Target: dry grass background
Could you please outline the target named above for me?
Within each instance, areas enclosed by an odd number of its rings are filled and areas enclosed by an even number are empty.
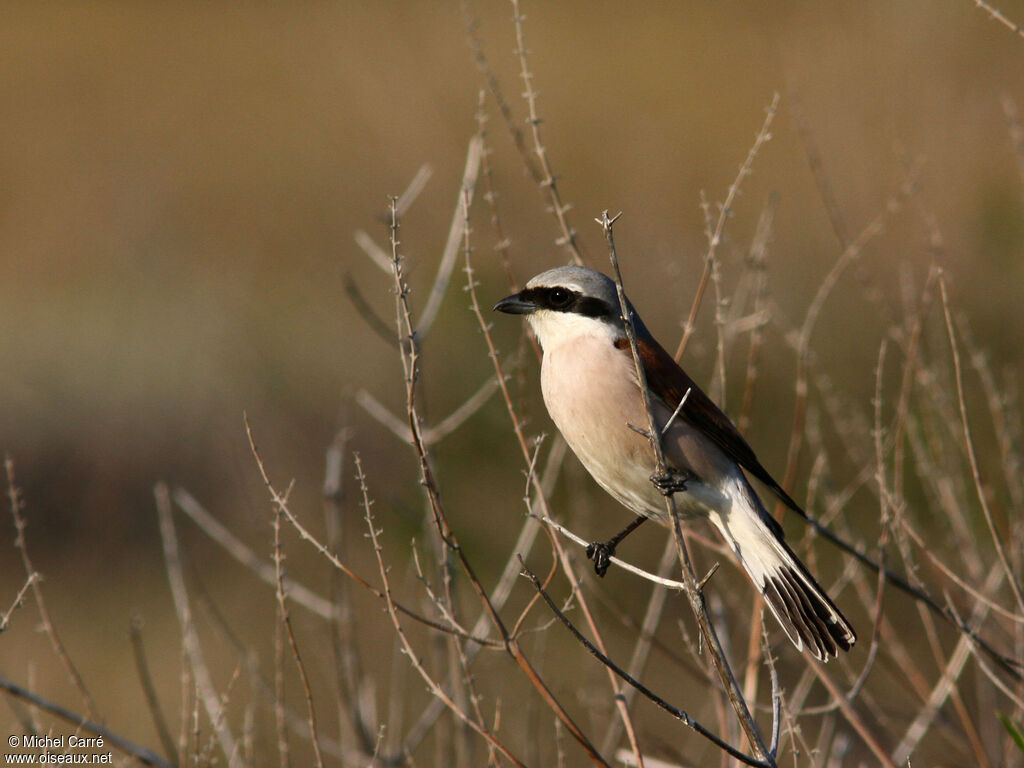
[[[10,6],[0,29],[0,329],[0,447],[13,458],[26,505],[28,543],[55,623],[109,726],[142,744],[158,744],[130,658],[128,623],[140,615],[158,692],[175,720],[180,699],[181,641],[163,563],[151,488],[159,480],[182,485],[261,554],[271,553],[270,507],[247,444],[241,413],[247,412],[269,472],[281,490],[294,477],[291,508],[319,526],[324,451],[340,427],[354,427],[349,446],[361,451],[386,544],[398,559],[421,530],[422,504],[413,457],[352,402],[361,387],[402,412],[399,357],[370,331],[345,294],[348,273],[385,319],[393,316],[390,284],[353,243],[358,228],[386,243],[387,195],[400,192],[424,162],[435,174],[401,224],[414,300],[422,307],[454,209],[483,79],[474,64],[459,4],[434,2],[262,4],[50,2]],[[914,168],[917,189],[830,297],[811,346],[846,403],[870,417],[879,343],[937,260],[1008,398],[1017,396],[1024,331],[1024,183],[1004,104],[1024,109],[1024,41],[965,1],[928,3],[528,3],[526,29],[548,151],[592,267],[606,268],[601,232],[591,221],[604,208],[625,212],[616,231],[628,291],[657,335],[673,339],[691,303],[706,247],[699,193],[722,200],[776,90],[782,96],[772,135],[743,186],[721,250],[725,282],[733,285],[762,209],[777,196],[769,263],[770,295],[795,324],[842,249],[807,158],[812,142],[850,238],[883,210]],[[436,451],[450,516],[486,580],[504,563],[521,522],[522,465],[497,397]],[[274,596],[183,520],[178,524],[205,628],[215,609],[265,664],[273,655]],[[490,99],[492,160],[518,279],[567,260],[554,221],[512,147]],[[428,414],[448,414],[493,372],[457,275],[423,351]],[[793,406],[794,356],[777,333],[762,361],[750,438],[766,466],[781,475]],[[82,706],[38,629],[34,605],[27,604],[0,638],[0,673],[76,710]],[[572,660],[557,690],[587,729],[600,729],[611,711],[602,672],[556,630],[550,631],[544,665]],[[509,4],[473,2],[481,40],[517,118],[524,116]],[[597,535],[608,535],[624,517],[569,460],[553,504]],[[394,669],[391,632],[376,601],[355,592],[361,639],[384,712]],[[507,294],[482,205],[473,212],[482,303]],[[586,587],[608,625],[648,591],[615,573]],[[712,302],[707,300],[686,363],[699,382],[709,382],[716,354]],[[1000,459],[978,380],[967,378],[984,473],[997,475]],[[326,569],[288,533],[288,572],[327,593]],[[310,619],[295,617],[316,677],[330,677],[329,644]],[[537,396],[536,366],[529,365],[520,384],[531,433],[551,430]],[[14,548],[0,560],[0,606],[13,597],[25,579]],[[879,502],[862,490],[850,509],[854,529],[874,537]],[[218,685],[225,686],[238,656],[214,627],[210,644]],[[374,572],[358,514],[353,514],[351,559],[357,571]],[[745,347],[728,358],[730,413],[741,402]],[[650,709],[652,742],[695,739]],[[926,746],[926,764],[964,764],[938,736]],[[661,537],[648,531],[632,547],[639,561],[655,563]],[[523,681],[511,681],[504,706],[510,711],[531,696]],[[495,331],[501,349],[514,351],[518,328],[503,322]],[[822,571],[839,573],[836,552],[818,544]],[[505,673],[494,654],[482,657],[480,676]],[[802,499],[813,457],[803,456],[797,487]],[[628,654],[630,634],[619,627],[609,642]],[[1024,21],[1024,3],[1004,2],[1006,16]],[[931,343],[941,355],[944,329],[932,322]],[[531,724],[550,730],[549,717],[529,709]],[[941,542],[942,516],[926,519]],[[858,614],[865,648],[871,621]],[[1,720],[18,732],[16,712]]]

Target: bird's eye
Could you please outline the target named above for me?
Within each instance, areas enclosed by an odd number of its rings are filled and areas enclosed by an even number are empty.
[[[558,308],[565,307],[571,301],[572,297],[571,292],[563,288],[552,288],[549,294],[549,300],[553,308]]]

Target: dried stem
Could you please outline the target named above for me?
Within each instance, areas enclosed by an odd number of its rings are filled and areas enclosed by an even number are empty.
[[[171,762],[177,764],[179,759],[177,750],[169,729],[151,676],[146,658],[142,635],[143,620],[138,616],[134,616],[131,621],[129,627],[129,634],[138,675],[150,713],[160,741]]]
[[[235,559],[250,570],[262,581],[271,586],[276,584],[276,573],[273,564],[267,562],[249,548],[212,515],[184,488],[175,488],[172,497],[176,505],[209,537]],[[321,618],[331,619],[333,615],[333,606],[331,602],[289,577],[284,576],[284,584],[290,599]]]
[[[22,513],[23,503],[20,490],[17,486],[13,459],[8,455],[4,460],[8,488],[7,493],[16,533],[14,545],[19,552],[26,575],[26,584],[31,587],[43,628],[53,650],[85,705],[88,717],[93,720],[99,720],[98,712],[93,698],[86,687],[82,677],[69,655],[55,628],[41,589],[41,578],[33,565],[28,552],[25,535],[26,521]]]
[[[775,765],[774,755],[769,752],[729,665],[714,627],[711,621],[703,595],[698,585],[693,567],[680,526],[679,518],[673,496],[665,495],[666,512],[672,521],[676,544],[683,575],[685,590],[712,662],[725,689],[741,726],[751,745],[757,758],[769,765]],[[639,354],[633,316],[625,296],[614,240],[613,227],[616,218],[610,218],[606,210],[598,221],[602,226],[608,243],[610,259],[613,269],[623,321],[633,357],[639,386],[648,418],[648,429],[657,472],[665,475],[666,466],[660,433],[655,420],[646,379],[646,373]]]
[[[940,271],[938,278],[947,331],[953,359],[958,403],[964,442],[978,499],[999,560],[1003,567],[1006,578],[1020,609],[1024,612],[1024,596],[1004,548],[1001,535],[998,531],[983,486],[978,461],[975,451],[967,413],[959,352],[949,308],[945,278]]]
[[[243,763],[238,753],[235,738],[226,723],[224,707],[218,695],[204,657],[194,625],[182,568],[177,538],[174,526],[168,490],[166,484],[158,483],[154,491],[167,573],[181,631],[183,644],[197,691],[230,768],[241,768]]]
[[[337,701],[342,727],[348,726],[356,743],[364,754],[372,754],[377,747],[372,719],[367,716],[362,694],[368,688],[356,638],[356,624],[349,581],[336,569],[331,569],[330,592],[332,606],[331,633],[337,691]],[[346,449],[353,433],[352,428],[341,428],[325,453],[325,468],[322,492],[327,542],[332,551],[344,557],[345,543],[342,508],[344,500],[343,469]]]
[[[662,587],[675,590],[684,590],[685,586],[684,582],[663,577],[645,570],[615,556],[610,556],[609,561],[626,571]],[[582,537],[574,533],[565,526],[550,518],[538,514],[536,518],[543,522],[553,530],[556,531],[582,548],[586,547],[589,542]]]
[[[406,655],[413,667],[427,685],[433,695],[444,703],[453,714],[477,733],[515,765],[526,767],[509,750],[488,731],[484,725],[469,717],[445,692],[433,679],[423,665],[408,639],[402,626],[393,600],[388,570],[383,558],[383,550],[378,538],[379,534],[371,510],[372,503],[359,456],[355,454],[355,459],[366,522],[376,557],[384,591],[389,616]]]
[[[766,312],[765,303],[765,295],[767,291],[767,253],[773,225],[777,201],[777,197],[773,194],[761,214],[749,256],[750,267],[754,272],[754,294],[753,313],[755,317],[762,318]],[[736,428],[744,435],[750,426],[755,386],[757,380],[759,355],[763,339],[764,321],[759,321],[752,327],[749,342],[743,400]]]
[[[522,651],[516,639],[510,635],[475,572],[450,525],[440,495],[423,438],[421,424],[416,402],[416,383],[419,371],[419,349],[418,338],[411,321],[412,314],[408,298],[409,290],[404,278],[398,238],[399,222],[396,211],[392,202],[391,239],[396,308],[396,322],[399,330],[401,358],[404,374],[409,425],[413,437],[412,445],[418,460],[421,479],[438,534],[457,559],[470,582],[492,624],[502,637],[506,649],[555,713],[594,762],[603,765],[608,765],[545,684]],[[391,598],[386,592],[390,610]]]
[[[504,123],[527,172],[535,183],[540,184],[543,177],[529,153],[525,137],[512,112],[512,108],[504,94],[501,84],[483,49],[483,45],[478,33],[478,25],[469,12],[468,4],[464,0],[460,4],[462,8],[468,37],[468,42],[478,69],[484,77],[487,87],[497,105]]]
[[[572,206],[568,204],[563,204],[557,184],[557,177],[553,172],[547,154],[547,150],[541,139],[540,126],[542,121],[538,114],[537,105],[537,93],[533,86],[533,77],[528,65],[523,24],[525,18],[520,9],[519,0],[511,0],[516,37],[516,52],[520,66],[520,76],[524,84],[524,97],[527,103],[529,112],[528,124],[530,125],[533,144],[533,150],[537,157],[543,177],[539,182],[542,189],[549,197],[550,209],[557,220],[562,235],[555,242],[568,249],[574,264],[582,265],[584,261],[577,239],[578,235],[569,222],[567,215]]]
[[[10,607],[7,611],[0,615],[0,632],[4,631],[8,628],[11,617],[15,610],[23,606],[25,596],[30,587],[40,578],[39,573],[33,572],[26,577],[26,580],[14,598]]]
[[[867,244],[882,232],[891,216],[899,210],[903,199],[911,190],[913,181],[909,180],[902,188],[899,195],[890,198],[884,210],[873,219],[844,250],[824,279],[808,309],[796,340],[797,368],[795,388],[796,397],[785,471],[781,484],[782,488],[790,492],[796,477],[799,456],[803,441],[808,392],[807,380],[810,354],[810,339],[824,305],[846,269],[859,258]],[[780,500],[775,509],[776,517],[780,516],[783,505]]]
[[[721,241],[726,222],[732,214],[732,209],[742,182],[751,172],[753,162],[762,147],[771,137],[770,128],[779,104],[779,94],[775,93],[771,102],[766,109],[766,117],[745,160],[741,165],[738,173],[728,190],[725,201],[721,206],[714,228],[708,227],[708,250],[705,256],[705,265],[690,312],[684,327],[684,332],[674,356],[677,361],[681,359],[687,345],[696,328],[696,317],[715,263],[717,248]]]
[[[967,635],[961,635],[954,650],[945,666],[928,699],[910,725],[893,753],[895,762],[905,764],[930,727],[935,723],[940,708],[951,695],[955,695],[957,682],[971,654],[971,641]],[[977,627],[983,622],[988,611],[988,606],[983,603],[975,603],[971,624]],[[988,592],[996,589],[1002,578],[998,564],[989,573],[985,588]],[[987,766],[988,762],[983,753],[976,746],[974,758],[979,768]],[[969,719],[964,719],[970,735],[975,732]]]
[[[695,731],[732,757],[747,765],[763,768],[776,765],[774,760],[762,760],[747,755],[731,746],[690,716],[683,710],[670,704],[641,683],[613,662],[606,654],[602,652],[581,633],[558,607],[548,594],[534,573],[523,563],[524,574],[533,582],[536,589],[552,611],[563,624],[584,647],[607,667],[637,691]]]
[[[1024,30],[1018,25],[1010,20],[1001,12],[983,0],[974,0],[975,5],[986,13],[990,19],[998,22],[1015,34],[1019,37],[1024,38]]]
[[[92,721],[80,714],[75,713],[53,702],[43,698],[20,686],[4,678],[0,678],[0,689],[16,699],[27,703],[33,707],[59,718],[81,730],[101,737],[124,754],[137,760],[143,764],[160,768],[175,768],[176,764],[170,763],[146,748],[130,742],[104,726]]]
[[[253,437],[247,417],[245,423],[250,448],[264,483],[271,497],[274,508],[273,524],[274,542],[273,558],[274,562],[276,594],[279,620],[285,631],[291,652],[300,676],[306,700],[308,722],[317,766],[323,768],[323,759],[320,748],[315,709],[309,680],[298,645],[287,606],[280,532],[281,528],[281,519],[291,487],[282,495],[278,494],[269,477]]]
[[[654,635],[662,617],[669,593],[668,589],[652,589],[644,617],[637,632],[637,639],[627,669],[629,676],[633,678],[639,678],[645,668],[654,644]],[[669,574],[677,558],[674,541],[667,539],[656,574],[643,574],[659,582]],[[621,721],[613,721],[602,744],[603,751],[610,751],[618,741],[621,735]],[[622,694],[626,705],[630,704],[636,692],[636,688],[630,687]],[[677,588],[683,588],[681,582]],[[587,542],[580,542],[585,546]]]
[[[886,768],[897,768],[896,765],[876,738],[872,728],[864,721],[829,675],[828,671],[821,664],[811,661],[809,665],[819,680],[831,694],[844,718],[868,747],[882,766]]]
[[[423,438],[426,445],[432,447],[456,430],[480,409],[498,389],[498,382],[493,378],[488,378],[481,387],[446,417],[435,425],[423,430]],[[411,432],[402,419],[394,415],[375,397],[368,390],[360,389],[355,396],[356,402],[372,417],[385,427],[404,443],[409,443],[412,439]]]
[[[464,195],[472,196],[479,173],[483,144],[480,136],[473,136],[469,143],[460,190],[437,273],[426,304],[416,326],[416,331],[420,338],[425,337],[436,318],[447,290],[460,248],[463,235],[464,218],[461,214],[461,201]],[[402,211],[396,199],[393,203],[393,221],[401,217]]]

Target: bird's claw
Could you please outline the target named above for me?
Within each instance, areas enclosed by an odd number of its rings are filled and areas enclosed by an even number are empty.
[[[609,542],[592,542],[586,548],[586,555],[588,559],[593,560],[594,564],[594,570],[599,577],[603,577],[607,571],[610,564],[610,558],[615,554],[615,546]]]
[[[695,475],[687,471],[670,469],[663,472],[656,472],[650,476],[650,480],[663,495],[669,496],[675,493],[683,492],[687,490],[687,483],[695,479]]]

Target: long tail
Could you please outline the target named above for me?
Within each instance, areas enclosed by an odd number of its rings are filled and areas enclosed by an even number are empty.
[[[731,510],[711,515],[711,519],[735,553],[789,638],[799,650],[805,644],[812,655],[824,662],[838,655],[838,649],[848,651],[856,640],[855,630],[785,542],[781,526],[769,516],[745,480],[741,480],[734,495]]]

